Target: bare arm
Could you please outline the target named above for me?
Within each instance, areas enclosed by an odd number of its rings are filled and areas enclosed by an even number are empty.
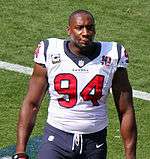
[[[36,116],[39,109],[39,106],[45,94],[47,87],[47,85],[46,68],[38,64],[35,64],[34,68],[33,73],[29,82],[29,86],[27,94],[23,101],[23,102],[22,106],[20,110],[18,123],[17,128],[17,140],[16,153],[20,153],[25,152],[26,148],[26,145],[33,128],[35,124]]]
[[[126,159],[136,159],[136,151],[137,133],[136,122],[135,118],[135,114],[133,105],[132,90],[131,86],[129,82],[127,72],[125,68],[118,68],[114,76],[112,86],[112,90],[114,99],[118,114],[120,123],[120,132],[124,143]]]

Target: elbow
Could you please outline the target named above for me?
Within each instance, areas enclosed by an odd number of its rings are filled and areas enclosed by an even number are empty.
[[[37,102],[31,100],[25,99],[23,102],[21,109],[22,112],[29,112],[34,114],[38,113],[40,106],[41,105]]]

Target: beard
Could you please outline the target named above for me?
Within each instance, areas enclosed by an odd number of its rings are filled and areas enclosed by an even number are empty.
[[[78,41],[73,39],[74,38],[70,38],[70,40],[74,45],[76,47],[83,51],[85,51],[89,49],[93,46],[94,42],[93,43],[94,39],[93,41],[94,37],[90,42],[91,43],[85,44],[83,44]]]
[[[76,54],[81,54],[88,57],[92,55],[90,54],[94,54],[92,53],[95,52],[96,47],[97,49],[97,44],[93,41],[95,40],[91,40],[89,43],[85,44],[80,43],[78,40],[75,40],[70,37],[69,40],[73,45],[75,49],[76,48],[78,51],[77,50],[78,53]]]

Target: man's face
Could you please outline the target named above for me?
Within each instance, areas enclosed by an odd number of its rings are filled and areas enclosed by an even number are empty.
[[[71,42],[73,42],[75,46],[79,48],[83,48],[91,45],[94,39],[95,33],[95,25],[93,20],[91,16],[87,14],[79,13],[81,14],[74,15],[74,17],[72,17],[70,24],[68,28],[68,35],[70,36],[71,40]]]

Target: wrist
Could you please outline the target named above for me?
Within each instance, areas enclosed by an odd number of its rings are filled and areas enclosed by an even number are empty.
[[[29,156],[25,153],[17,153],[13,155],[12,158],[13,159],[29,159]]]

